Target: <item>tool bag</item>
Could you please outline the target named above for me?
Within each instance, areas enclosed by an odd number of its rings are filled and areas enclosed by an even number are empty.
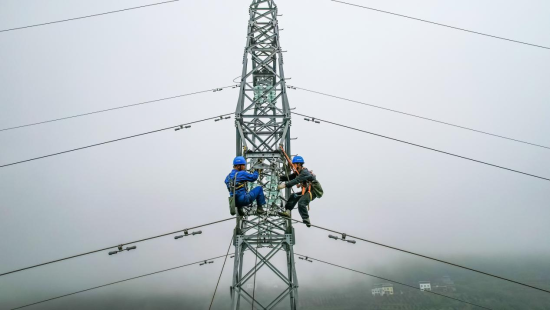
[[[321,198],[323,195],[324,194],[323,189],[319,181],[317,180],[316,175],[311,172],[312,176],[313,176],[313,180],[308,182],[309,192],[315,195],[317,199],[318,198]]]
[[[235,215],[236,213],[236,203],[235,199],[236,185],[236,180],[238,172],[236,172],[235,175],[232,186],[233,196],[228,197],[230,212],[231,215]]]
[[[315,180],[311,182],[311,186],[310,190],[314,195],[315,193],[316,198],[320,198],[322,197],[324,192],[323,191],[321,184],[316,180]]]

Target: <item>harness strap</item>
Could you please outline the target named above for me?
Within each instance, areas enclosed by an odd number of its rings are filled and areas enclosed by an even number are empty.
[[[313,198],[312,199],[311,186],[311,182],[308,182],[308,193],[310,197],[310,203]],[[306,191],[306,188],[304,187],[302,187],[302,195],[304,195]],[[308,202],[308,212],[310,209],[310,205]]]
[[[294,165],[289,157],[284,150],[283,146],[281,144],[280,148],[286,159],[290,167],[294,173],[298,174],[298,173]]]
[[[237,181],[236,180],[238,173],[237,171],[234,176],[234,180],[233,181],[231,185],[230,183],[230,191],[234,192],[233,193],[234,196],[236,191],[237,190],[243,188],[246,190],[246,182],[241,183],[237,185]]]
[[[308,190],[311,194],[311,182],[308,182]],[[303,185],[302,187],[302,195],[304,195],[306,191],[306,189]]]
[[[236,180],[238,172],[238,170],[235,174],[234,178],[233,187],[233,197],[235,197],[236,187]]]

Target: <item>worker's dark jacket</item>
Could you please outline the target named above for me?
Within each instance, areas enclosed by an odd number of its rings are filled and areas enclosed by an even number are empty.
[[[323,194],[323,190],[320,184],[317,180],[315,176],[309,172],[308,168],[303,168],[299,174],[293,173],[288,177],[282,175],[280,178],[281,181],[287,181],[285,187],[290,188],[300,183],[308,192],[309,186],[310,181],[311,183],[311,191],[317,198],[321,198]]]

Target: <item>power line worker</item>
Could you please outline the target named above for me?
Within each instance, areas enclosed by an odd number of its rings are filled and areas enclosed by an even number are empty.
[[[298,209],[303,221],[309,228],[311,224],[308,211],[310,202],[317,198],[321,198],[323,194],[323,190],[315,175],[311,173],[308,169],[304,167],[304,159],[300,156],[296,156],[292,159],[292,163],[295,167],[296,171],[289,176],[281,176],[279,180],[288,182],[282,183],[278,186],[278,189],[290,188],[296,185],[302,188],[302,194],[300,195],[295,193],[291,194],[285,206],[285,211],[277,213],[284,217],[291,218],[290,210],[294,209],[297,202],[298,204]]]
[[[257,213],[262,214],[265,212],[262,206],[266,204],[263,188],[261,186],[257,186],[249,192],[247,192],[247,182],[254,182],[259,178],[258,170],[251,174],[246,171],[246,159],[242,156],[237,156],[233,161],[233,169],[225,179],[225,183],[230,194],[229,201],[231,215],[235,215],[235,208],[237,208],[240,216],[245,215],[243,207],[250,205],[255,201],[257,202]]]

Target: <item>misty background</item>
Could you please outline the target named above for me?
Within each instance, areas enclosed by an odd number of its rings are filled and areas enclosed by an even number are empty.
[[[322,184],[326,195],[310,204],[312,223],[550,289],[550,242],[549,182],[325,124],[313,124],[293,115],[291,153],[303,156]],[[327,1],[277,0],[284,58],[285,75],[291,78],[289,84],[549,146],[550,51],[454,30]],[[235,152],[234,119],[219,122],[207,121],[181,131],[168,131],[0,169],[0,273],[88,251],[227,218],[227,191],[222,181],[229,172]],[[0,128],[9,127],[230,85],[241,72],[250,1],[184,0],[178,2],[70,22],[0,33]],[[137,250],[110,256],[103,252],[0,277],[0,309],[7,309],[59,295],[225,254],[232,235],[233,220],[201,229],[204,234],[175,241],[171,236],[137,244]],[[47,124],[0,132],[0,165],[235,111],[237,89],[222,90]],[[288,89],[290,105],[301,113],[549,178],[550,151],[302,91]],[[484,296],[496,293],[503,304],[532,301],[550,308],[550,295],[468,273],[362,242],[354,245],[329,239],[326,232],[296,224],[296,252],[413,285],[448,274],[465,290],[483,284],[483,291],[472,290],[466,298],[482,298],[476,302],[490,307]],[[544,46],[550,46],[549,1],[406,1],[354,0],[358,4]],[[36,309],[87,309],[108,308],[161,309],[204,309],[208,306],[224,260],[205,266],[196,265],[36,305]],[[92,1],[30,0],[0,0],[0,30],[151,4],[145,0]],[[303,307],[320,308],[315,298],[336,294],[334,308],[356,298],[363,303],[373,302],[369,288],[380,281],[326,265],[296,260]],[[227,307],[233,259],[228,259],[213,309]],[[257,296],[261,302],[276,291],[277,280],[259,273]],[[253,258],[248,252],[245,261],[251,267]],[[277,255],[278,264],[284,264],[284,254]]]

